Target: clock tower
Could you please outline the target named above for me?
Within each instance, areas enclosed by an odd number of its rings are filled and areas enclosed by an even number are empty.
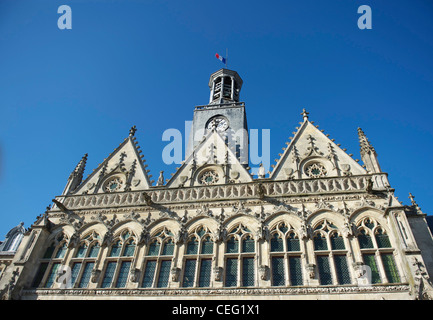
[[[228,145],[235,153],[240,162],[247,167],[248,163],[248,131],[245,107],[245,103],[239,101],[240,92],[243,82],[241,78],[236,71],[225,69],[220,69],[211,75],[209,82],[210,95],[209,104],[195,107],[192,125],[186,155],[187,158],[207,134],[212,130],[216,130],[219,134],[225,138]]]

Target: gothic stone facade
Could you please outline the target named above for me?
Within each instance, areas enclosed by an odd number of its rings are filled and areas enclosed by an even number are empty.
[[[192,132],[204,127],[203,134],[198,141],[193,142],[185,160],[169,180],[164,180],[162,171],[155,186],[136,140],[134,126],[127,137],[87,178],[83,179],[87,156],[83,157],[69,178],[65,190],[27,231],[19,248],[0,282],[0,290],[4,299],[227,299],[234,297],[241,299],[431,299],[433,291],[429,277],[433,272],[432,237],[423,214],[411,195],[412,204],[406,207],[397,200],[385,174],[380,168],[376,153],[362,130],[358,129],[363,166],[312,123],[304,109],[300,125],[268,175],[261,169],[255,179],[236,148],[229,148],[224,134],[234,122],[241,129],[246,129],[245,105],[238,100],[242,81],[236,72],[224,69],[213,74],[209,84],[211,95],[209,105],[196,107]]]

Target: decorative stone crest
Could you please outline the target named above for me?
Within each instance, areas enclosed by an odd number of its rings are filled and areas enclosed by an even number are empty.
[[[333,210],[333,206],[330,204],[324,201],[323,198],[320,198],[318,202],[317,202],[315,206],[316,206],[316,208],[320,209],[324,209]]]
[[[314,279],[315,277],[315,264],[307,264],[306,267],[306,269],[309,279]]]
[[[237,205],[235,205],[232,207],[234,215],[235,214],[249,214],[250,210],[251,211],[249,208],[245,208],[244,203],[241,201],[239,201]]]
[[[138,282],[139,277],[140,273],[140,270],[136,268],[135,268],[131,270],[130,275],[130,281],[133,282]]]
[[[222,281],[223,268],[217,266],[213,268],[213,273],[215,282],[216,281]]]
[[[213,217],[212,211],[209,208],[209,207],[203,204],[202,204],[198,210],[197,208],[197,215],[202,216],[206,216]]]
[[[93,269],[91,273],[91,279],[90,279],[92,283],[97,283],[99,281],[100,273],[101,275],[101,270],[95,269]]]
[[[261,280],[266,280],[270,277],[269,276],[270,271],[268,266],[266,265],[260,265],[259,268],[259,275]]]
[[[181,269],[177,267],[172,267],[170,271],[171,279],[173,282],[177,282],[179,281],[179,277]]]

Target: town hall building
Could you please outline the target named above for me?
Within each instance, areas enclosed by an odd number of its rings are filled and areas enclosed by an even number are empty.
[[[357,128],[361,162],[355,160],[311,121],[307,110],[302,111],[299,125],[269,173],[262,166],[254,176],[249,166],[246,106],[239,98],[243,82],[237,71],[221,69],[212,74],[209,81],[210,97],[209,104],[195,107],[189,144],[184,161],[169,179],[164,179],[162,171],[156,183],[151,178],[144,157],[149,151],[142,151],[135,136],[135,125],[117,148],[85,178],[87,154],[83,156],[68,178],[64,191],[53,199],[53,203],[24,233],[19,246],[3,270],[0,282],[0,295],[4,299],[230,299],[433,299],[433,289],[430,277],[433,273],[433,239],[424,214],[411,194],[411,205],[402,205],[395,196],[387,174],[380,166],[377,153],[362,129]]]

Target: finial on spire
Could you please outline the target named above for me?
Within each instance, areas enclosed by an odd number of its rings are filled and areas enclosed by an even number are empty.
[[[361,151],[361,155],[372,152],[374,153],[375,151],[374,147],[371,144],[363,131],[359,126],[358,129],[358,133]]]
[[[160,175],[159,177],[156,185],[159,186],[160,186],[164,185],[164,177],[163,175],[164,171],[160,171]]]
[[[307,110],[304,108],[302,113],[301,114],[303,117],[304,122],[306,120],[308,120],[309,116],[308,118],[309,113],[305,111]]]
[[[79,162],[76,167],[72,173],[72,174],[76,176],[80,176],[80,179],[82,179],[82,176],[84,172],[87,160],[88,154],[86,153]]]
[[[137,129],[135,125],[132,127],[131,128],[129,132],[129,136],[134,136],[136,131],[137,131]]]
[[[68,192],[73,191],[81,184],[83,177],[86,165],[88,154],[86,153],[81,159],[75,168],[71,173],[69,177],[68,182],[63,193],[63,194],[67,194]]]
[[[410,192],[409,194],[409,198],[411,201],[412,205],[416,205],[416,203],[414,199],[415,198]]]
[[[409,192],[409,197],[408,197],[411,201],[412,206],[419,212],[422,212],[420,207],[418,205],[414,199],[416,197],[414,196],[410,193]]]

